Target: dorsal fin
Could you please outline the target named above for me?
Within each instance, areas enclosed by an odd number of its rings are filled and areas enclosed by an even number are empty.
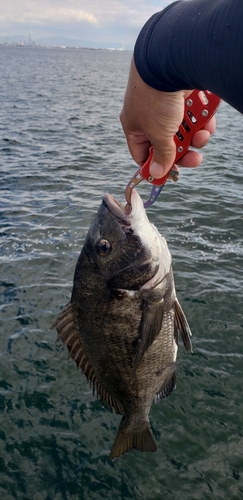
[[[177,332],[180,332],[184,345],[188,353],[192,353],[192,345],[190,337],[192,336],[187,320],[177,298],[175,300],[175,319],[174,323],[175,327],[175,334],[177,337]]]
[[[56,341],[62,341],[62,343],[68,347],[69,355],[76,363],[78,368],[81,368],[88,381],[93,384],[93,393],[95,393],[99,396],[102,403],[106,403],[110,408],[114,408],[115,412],[124,416],[124,408],[122,403],[109,394],[99,381],[96,375],[93,367],[84,349],[81,341],[76,329],[73,316],[73,307],[70,301],[63,309],[58,316],[55,322],[52,324],[51,329],[56,328],[58,335]]]

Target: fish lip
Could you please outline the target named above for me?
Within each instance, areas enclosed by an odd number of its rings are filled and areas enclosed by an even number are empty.
[[[107,193],[102,197],[102,202],[106,207],[112,215],[122,226],[126,226],[130,227],[130,223],[127,219],[127,215],[125,210],[125,206],[119,203],[113,196],[108,193]]]

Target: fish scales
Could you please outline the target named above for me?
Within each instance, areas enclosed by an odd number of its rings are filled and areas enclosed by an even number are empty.
[[[178,338],[179,332],[188,352],[192,352],[190,328],[176,296],[170,253],[165,240],[148,220],[140,196],[133,190],[130,210],[120,204],[110,195],[105,195],[96,217],[89,230],[76,266],[73,289],[70,303],[61,312],[52,327],[57,329],[58,339],[67,345],[70,355],[91,383],[100,399],[123,416],[110,455],[113,460],[133,448],[143,451],[156,451],[157,446],[149,424],[148,416],[153,401],[158,402],[164,397],[169,395],[175,386],[176,380],[175,368],[178,346]]]

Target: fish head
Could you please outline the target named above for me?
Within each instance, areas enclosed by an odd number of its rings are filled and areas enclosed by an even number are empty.
[[[137,290],[145,286],[149,283],[154,286],[160,280],[169,272],[171,264],[171,256],[166,241],[159,233],[155,226],[149,222],[141,199],[136,190],[133,190],[131,200],[131,206],[128,211],[127,206],[119,203],[114,197],[108,194],[104,196],[96,217],[88,232],[84,248],[90,263],[97,274],[107,281],[111,288],[119,288],[129,290]]]

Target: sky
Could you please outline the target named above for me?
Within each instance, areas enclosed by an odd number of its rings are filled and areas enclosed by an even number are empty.
[[[172,2],[172,0],[53,0],[0,0],[0,36],[20,35],[28,39],[30,34],[32,40],[53,36],[63,36],[75,39],[83,39],[106,44],[114,42],[126,46],[133,46],[141,27],[152,14],[159,11]]]

